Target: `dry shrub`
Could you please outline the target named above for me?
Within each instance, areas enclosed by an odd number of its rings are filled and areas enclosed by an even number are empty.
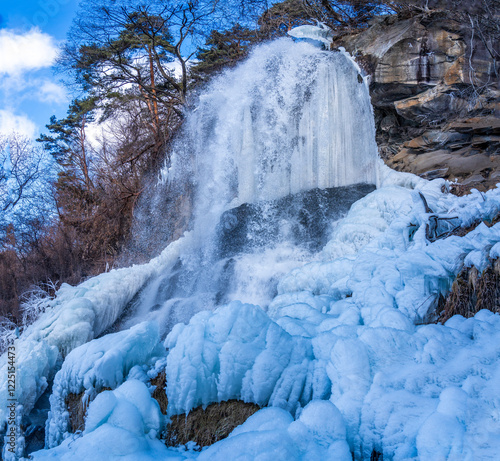
[[[150,380],[151,385],[156,386],[152,394],[152,398],[156,400],[160,407],[162,414],[166,415],[167,411],[168,403],[168,399],[165,391],[166,383],[166,374],[165,369],[154,378]]]
[[[458,183],[452,183],[449,189],[450,193],[459,197],[470,194],[470,191],[472,186],[465,185]]]
[[[19,273],[21,269],[19,261],[14,251],[10,250],[0,251],[0,316],[8,319],[16,323],[20,319],[19,304],[19,292],[18,283]]]
[[[85,428],[85,418],[88,407],[91,401],[91,399],[85,397],[85,391],[80,392],[82,393],[76,394],[70,393],[65,399],[66,406],[68,410],[71,430],[72,434],[78,431],[83,431]],[[98,393],[108,390],[112,389],[108,387],[103,387]]]
[[[237,400],[223,401],[225,402],[211,404],[204,409],[201,407],[196,408],[186,415],[185,414],[173,416],[170,423],[167,428],[165,441],[167,446],[173,446],[184,445],[190,441],[194,442],[200,447],[205,447],[225,438],[238,426],[242,424],[252,415],[259,410],[259,406],[252,403],[247,403]]]
[[[453,284],[450,292],[445,301],[443,310],[440,314],[439,319],[440,324],[445,322],[454,315],[461,315],[468,318],[474,315],[474,306],[473,299],[474,289],[469,276],[470,268],[464,268],[457,276]],[[476,272],[478,271],[474,268]]]
[[[500,313],[500,263],[498,259],[497,261],[480,274],[474,266],[462,269],[453,283],[451,291],[445,301],[443,309],[440,313],[439,318],[439,323],[444,323],[450,318],[455,315],[461,315],[466,318],[472,317],[479,311],[483,309],[487,309],[495,313]]]
[[[493,268],[488,267],[478,279],[475,288],[477,301],[476,302],[476,311],[483,309],[487,309],[500,314],[500,277],[498,271]]]

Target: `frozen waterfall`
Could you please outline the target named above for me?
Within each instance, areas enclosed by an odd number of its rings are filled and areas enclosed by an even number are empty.
[[[174,163],[181,162],[184,168],[189,159],[195,158],[194,174],[198,185],[197,209],[204,215],[210,210],[220,215],[220,207],[227,208],[242,204],[274,199],[314,188],[328,188],[361,183],[375,184],[377,152],[373,117],[368,89],[360,75],[358,66],[344,52],[324,52],[306,43],[294,43],[288,38],[259,46],[243,64],[217,78],[203,93],[195,110],[189,114],[182,139],[175,148]]]
[[[307,260],[326,243],[333,222],[345,215],[352,203],[372,190],[376,181],[377,146],[375,142],[373,117],[368,90],[355,63],[344,52],[326,52],[306,43],[295,43],[289,38],[258,46],[245,62],[215,79],[200,95],[194,110],[188,113],[182,134],[174,145],[171,165],[162,172],[165,182],[186,182],[195,178],[194,220],[193,229],[195,243],[190,254],[184,254],[175,265],[143,290],[128,315],[127,326],[134,324],[137,316],[157,320],[167,331],[177,321],[187,321],[198,310],[211,309],[235,299],[266,306],[276,293],[277,278]]]

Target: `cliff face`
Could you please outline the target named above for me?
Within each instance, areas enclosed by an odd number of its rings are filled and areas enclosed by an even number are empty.
[[[463,192],[473,187],[483,190],[493,187],[500,179],[500,138],[498,64],[493,58],[497,44],[488,42],[479,32],[452,18],[445,12],[421,15],[407,19],[399,19],[395,16],[377,17],[369,28],[361,33],[344,37],[335,44],[346,48],[356,59],[366,74],[370,75],[370,89],[375,113],[379,151],[387,164],[396,169],[410,172],[429,178],[442,177],[459,183],[458,189]]]

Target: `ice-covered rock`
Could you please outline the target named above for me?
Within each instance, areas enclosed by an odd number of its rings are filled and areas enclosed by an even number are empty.
[[[50,448],[59,445],[62,440],[70,435],[69,418],[66,400],[70,394],[81,395],[81,401],[85,408],[103,388],[115,388],[122,384],[134,366],[146,366],[149,360],[165,353],[159,342],[158,326],[149,322],[144,322],[127,330],[105,336],[87,343],[73,350],[66,358],[60,371],[56,374],[50,398],[51,407],[46,425],[46,447]]]
[[[158,403],[152,398],[145,384],[136,380],[129,380],[113,391],[104,391],[89,405],[86,428],[83,434],[69,437],[58,446],[50,450],[41,450],[32,455],[34,460],[39,461],[53,459],[64,461],[90,460],[97,461],[106,461],[118,459],[133,461],[152,461],[168,457],[168,452],[165,446],[157,437],[163,425],[163,420]],[[178,461],[185,458],[181,456],[177,456]],[[176,460],[176,455],[171,457]]]
[[[333,35],[333,31],[324,23],[318,22],[317,26],[311,25],[306,25],[298,26],[293,28],[287,32],[290,36],[297,39],[306,41],[314,45],[322,48],[329,49],[332,42]]]

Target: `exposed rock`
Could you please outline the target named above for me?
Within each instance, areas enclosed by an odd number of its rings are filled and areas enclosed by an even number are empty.
[[[446,126],[446,129],[450,130],[454,130],[460,133],[470,133],[488,135],[500,135],[500,119],[495,116],[486,116],[484,117],[474,117],[463,120],[453,121]],[[498,143],[498,137],[496,139]]]
[[[424,179],[431,180],[443,177],[444,176],[448,174],[449,168],[439,168],[441,169],[431,170],[426,172],[421,174],[421,175]]]
[[[484,176],[480,175],[474,175],[461,182],[463,183],[462,184],[466,186],[470,184],[480,183],[484,181],[485,180]]]
[[[199,407],[186,414],[173,416],[170,423],[167,428],[165,441],[167,446],[175,446],[184,445],[190,442],[194,442],[197,446],[202,447],[208,446],[227,437],[236,427],[242,424],[252,415],[259,410],[259,406],[252,403],[247,403],[236,400],[231,400],[208,405],[205,409]]]
[[[166,373],[163,369],[156,377],[151,380],[151,385],[155,386],[152,396],[158,403],[160,407],[160,411],[165,415],[167,414],[168,400],[166,393]]]
[[[65,402],[68,410],[71,432],[74,433],[78,431],[83,431],[85,428],[85,419],[87,410],[89,405],[91,401],[85,395],[85,391],[80,392],[82,393],[76,394],[70,394],[65,398]],[[112,389],[108,387],[102,387],[96,395],[101,392]]]
[[[383,118],[380,123],[380,128],[381,130],[389,132],[392,128],[397,127],[398,123],[398,122],[397,118],[395,114],[389,114]]]
[[[85,417],[86,411],[88,407],[88,402],[84,402],[83,399],[85,393],[81,392],[80,394],[70,394],[66,397],[65,401],[68,409],[71,432],[83,431],[85,426]]]
[[[479,37],[473,37],[474,53],[467,54],[470,41],[462,25],[444,12],[435,12],[429,15],[420,15],[402,20],[393,15],[376,18],[368,29],[356,35],[345,37],[339,43],[355,56],[366,57],[360,61],[363,68],[372,76],[374,84],[435,85],[441,82],[450,85],[461,83],[470,84],[469,63],[473,66],[476,82],[484,83],[489,81],[493,72],[491,60]]]
[[[441,177],[457,183],[453,190],[463,194],[472,188],[484,190],[494,187],[499,179],[500,164],[498,160],[500,152],[500,90],[497,85],[498,62],[493,61],[478,34],[472,35],[467,24],[460,24],[446,12],[441,11],[402,19],[395,16],[383,16],[374,19],[370,27],[360,33],[341,38],[336,44],[344,47],[354,55],[361,68],[370,76],[370,90],[374,109],[380,155],[388,165],[398,170],[411,172],[429,179]]]
[[[398,115],[408,120],[423,123],[434,123],[446,120],[450,113],[459,113],[467,106],[467,102],[460,98],[456,97],[456,89],[443,84],[438,85],[409,98],[399,100],[394,102],[394,106]]]
[[[472,187],[485,190],[496,185],[500,178],[500,155],[487,155],[478,150],[473,149],[470,145],[456,151],[448,148],[436,150],[424,150],[420,148],[403,148],[400,152],[386,162],[392,167],[400,171],[408,171],[426,178],[431,179],[442,177],[461,184],[467,187],[469,191]],[[421,139],[407,143],[413,146],[419,146],[426,143]]]
[[[250,204],[246,203],[222,213],[217,229],[217,243],[220,257],[230,257],[242,251],[248,251],[287,239],[306,248],[316,250],[322,247],[328,240],[331,222],[338,219],[347,212],[353,203],[374,190],[375,186],[366,184],[359,184],[350,186],[322,189],[313,189],[284,197],[280,199]],[[233,269],[228,265],[227,270]]]

